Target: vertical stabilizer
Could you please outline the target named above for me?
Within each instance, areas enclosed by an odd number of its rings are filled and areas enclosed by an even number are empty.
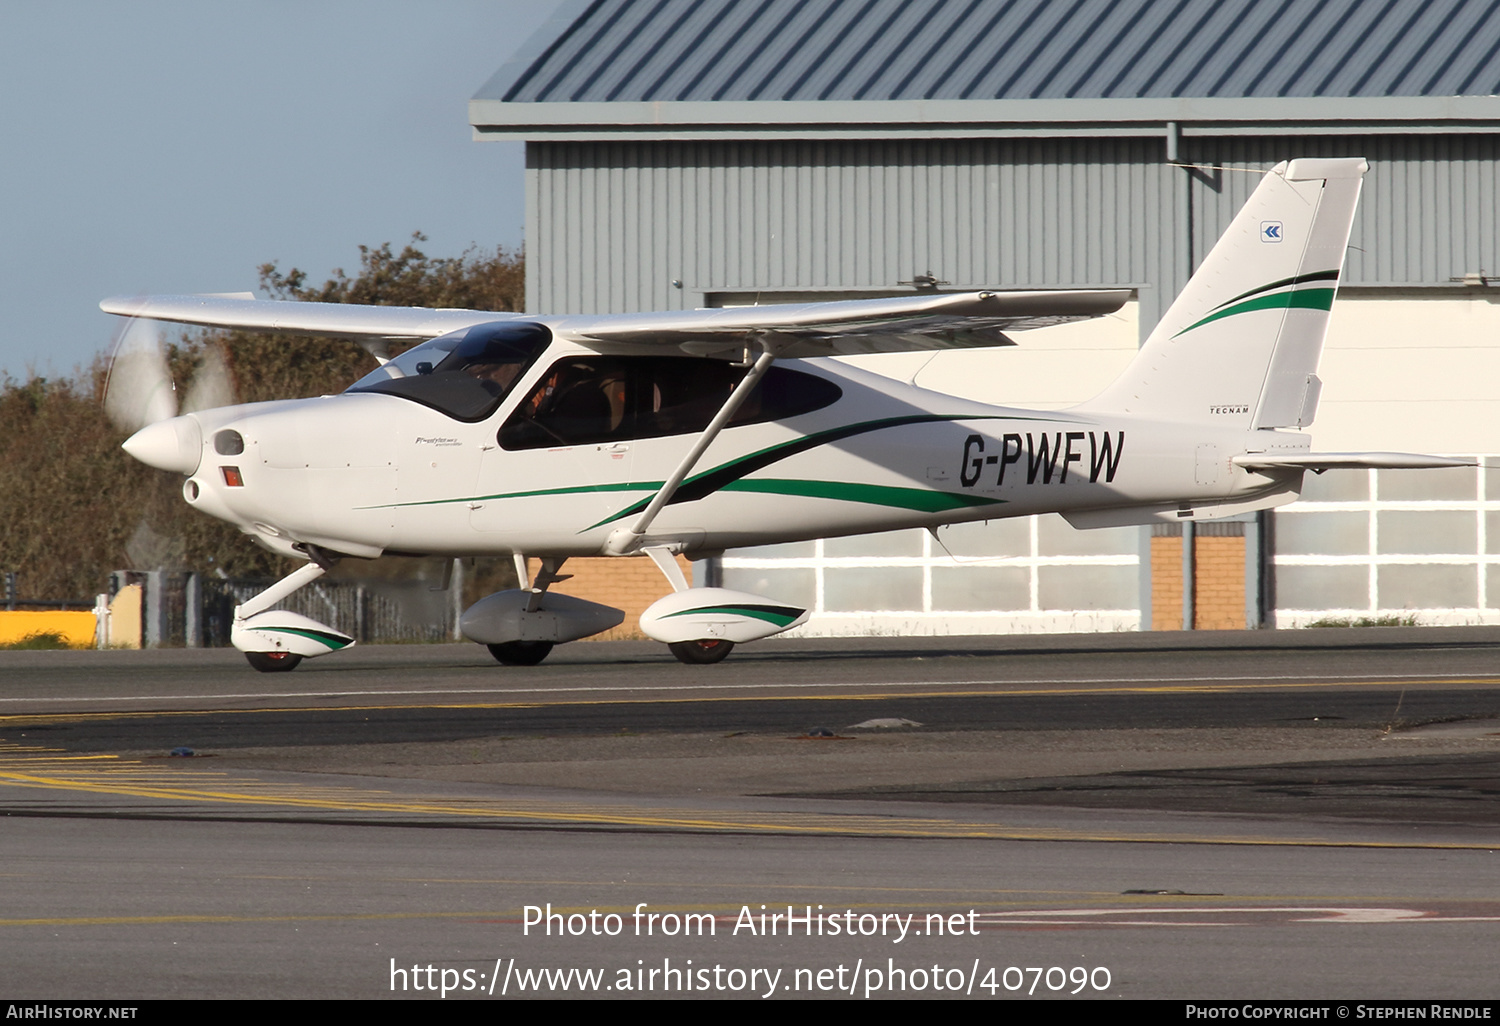
[[[1316,372],[1343,263],[1366,162],[1362,158],[1297,159],[1277,165],[1266,176],[1163,317],[1125,373],[1083,408],[1238,428],[1302,427],[1312,422],[1320,387]]]

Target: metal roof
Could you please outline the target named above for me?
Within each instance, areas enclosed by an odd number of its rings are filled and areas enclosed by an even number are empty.
[[[1340,131],[1340,122],[1403,131],[1500,131],[1500,0],[572,0],[473,97],[469,115],[478,135],[534,138],[799,135],[809,137],[879,133],[886,136],[1017,131],[1099,135],[1180,122],[1187,134],[1216,125],[1240,132],[1278,130],[1292,122],[1309,131]]]
[[[1059,99],[1186,97],[1212,98],[1486,96],[1500,92],[1500,0],[596,0],[571,6],[536,37],[475,98],[512,102],[620,102]]]

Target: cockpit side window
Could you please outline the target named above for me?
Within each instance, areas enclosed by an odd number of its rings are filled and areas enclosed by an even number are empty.
[[[703,431],[746,371],[717,360],[664,356],[629,357],[584,355],[563,359],[552,365],[501,428],[497,439],[505,450],[520,450],[667,436]],[[782,367],[773,367],[736,413],[730,427],[788,418],[832,405],[843,393],[836,384],[814,375]]]
[[[399,396],[426,405],[460,421],[477,422],[491,415],[532,362],[541,354],[552,338],[547,327],[531,322],[490,322],[442,336],[415,347],[357,381],[348,392],[377,392]]]

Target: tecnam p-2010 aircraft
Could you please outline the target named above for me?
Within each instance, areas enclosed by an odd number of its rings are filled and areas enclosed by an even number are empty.
[[[552,316],[267,301],[219,296],[120,298],[100,304],[111,314],[208,326],[350,338],[369,349],[381,365],[338,396],[221,407],[176,416],[169,398],[123,446],[134,458],[186,476],[185,500],[305,565],[235,610],[231,640],[258,670],[280,670],[352,643],[353,638],[304,616],[270,608],[344,557],[513,555],[522,587],[487,596],[463,613],[460,629],[503,663],[536,664],[554,647],[619,625],[622,611],[548,590],[570,556],[649,556],[674,589],[642,614],[640,628],[688,663],[718,662],[734,646],[802,625],[808,611],[775,598],[715,587],[689,587],[675,560],[736,547],[1054,512],[1081,528],[1221,517],[1293,501],[1308,469],[1455,465],[1455,460],[1390,453],[1313,453],[1304,427],[1312,422],[1321,387],[1316,372],[1362,181],[1363,159],[1300,159],[1278,165],[1264,179],[1120,378],[1090,401],[1063,411],[1028,411],[956,399],[818,356],[1015,344],[1004,333],[1112,313],[1128,299],[1127,291],[985,291],[856,301],[599,316]],[[420,342],[391,359],[390,342]]]

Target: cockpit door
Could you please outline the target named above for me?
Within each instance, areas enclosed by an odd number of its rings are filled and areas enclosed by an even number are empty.
[[[651,482],[633,482],[634,440],[630,436],[629,395],[621,359],[591,354],[577,354],[554,361],[522,394],[521,400],[507,412],[494,437],[494,446],[483,454],[475,500],[471,505],[471,527],[480,533],[516,532],[530,538],[549,538],[559,545],[577,544],[578,537],[652,490]]]

